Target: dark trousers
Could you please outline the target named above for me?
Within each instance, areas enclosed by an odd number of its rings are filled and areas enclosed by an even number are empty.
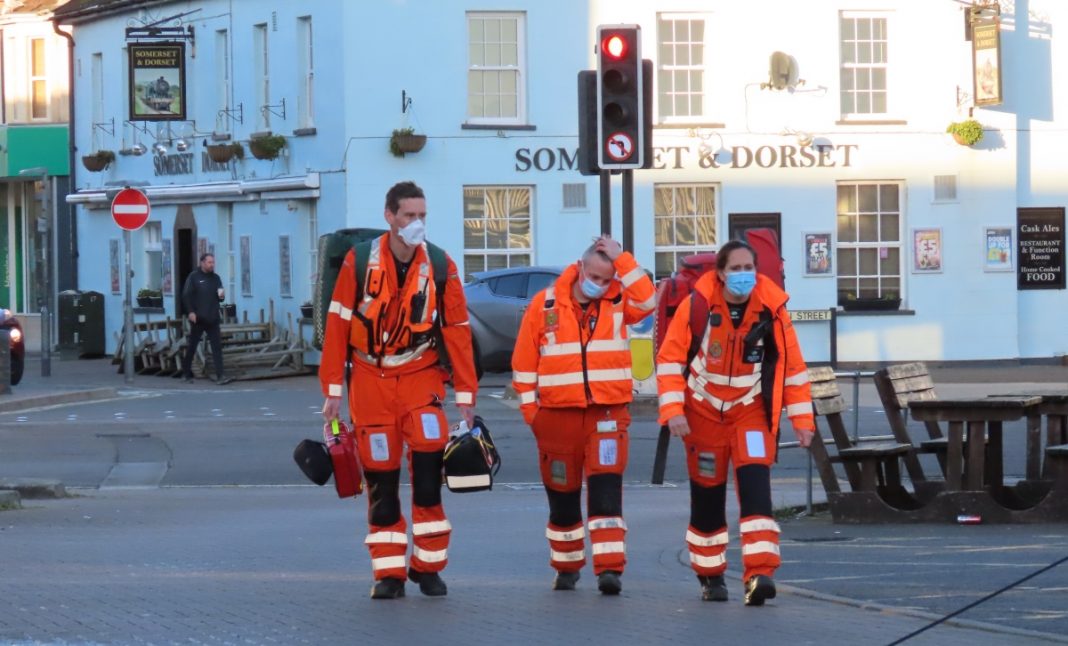
[[[202,336],[206,334],[210,344],[217,379],[223,379],[223,363],[221,347],[220,324],[216,322],[208,324],[196,323],[191,324],[190,332],[187,338],[187,347],[183,362],[183,377],[192,379],[192,361]]]

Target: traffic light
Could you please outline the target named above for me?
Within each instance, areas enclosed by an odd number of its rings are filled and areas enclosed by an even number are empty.
[[[640,39],[640,25],[600,25],[597,31],[597,71],[596,86],[598,111],[597,116],[597,164],[602,169],[637,169],[645,167],[646,135],[645,122],[650,115],[645,114],[644,83],[652,79],[644,79]]]

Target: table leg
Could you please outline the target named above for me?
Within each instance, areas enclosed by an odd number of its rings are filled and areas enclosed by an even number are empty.
[[[961,487],[961,482],[963,458],[962,452],[963,434],[963,422],[951,420],[948,424],[948,434],[945,471],[946,475],[946,491],[959,491]]]
[[[1003,452],[1003,426],[1001,421],[991,421],[988,425],[989,436],[987,440],[985,469],[986,473],[986,482],[988,486],[1000,487],[1004,485]]]
[[[983,482],[983,472],[985,452],[985,423],[981,421],[969,421],[968,425],[968,442],[965,473],[966,481],[964,485],[965,490],[975,491],[982,490]]]
[[[1028,415],[1026,419],[1027,426],[1026,447],[1026,478],[1029,480],[1038,480],[1040,475],[1040,468],[1042,455],[1041,436],[1041,415]]]
[[[1062,444],[1068,440],[1065,436],[1066,426],[1068,426],[1068,417],[1061,415],[1052,414],[1047,416],[1047,447]],[[1055,474],[1051,471],[1049,460],[1045,459],[1043,465],[1043,478],[1048,479],[1052,479]]]

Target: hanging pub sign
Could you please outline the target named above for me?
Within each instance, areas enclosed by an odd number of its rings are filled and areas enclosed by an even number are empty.
[[[974,104],[979,107],[1002,104],[1002,87],[1000,71],[1000,21],[997,15],[977,15],[974,19],[972,30],[973,60],[973,88]]]
[[[129,62],[130,121],[186,121],[185,72],[185,43],[128,43]]]
[[[1065,289],[1065,208],[1018,208],[1017,214],[1018,266],[1018,290]]]

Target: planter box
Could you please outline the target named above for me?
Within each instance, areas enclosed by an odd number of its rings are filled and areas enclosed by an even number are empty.
[[[846,311],[892,311],[900,309],[901,299],[877,299],[861,299],[841,300],[838,304]]]
[[[144,297],[138,296],[136,300],[139,307],[152,308],[163,308],[163,296],[153,297]]]
[[[303,318],[312,318],[314,314],[314,307],[310,305],[302,305],[300,308],[301,314]]]

